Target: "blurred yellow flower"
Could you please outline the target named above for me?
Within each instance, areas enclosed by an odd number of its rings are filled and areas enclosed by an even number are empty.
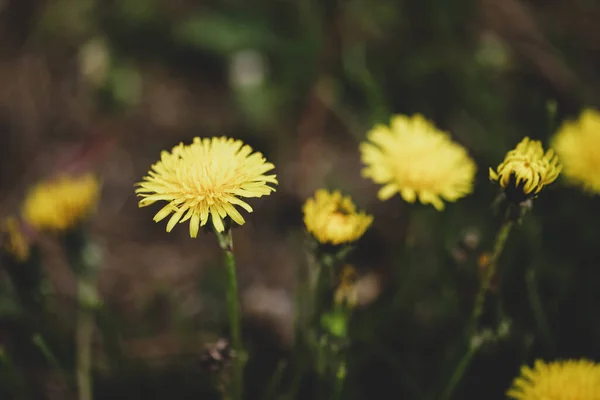
[[[508,397],[518,400],[584,400],[600,400],[600,365],[587,360],[576,360],[556,361],[548,363],[537,360],[533,369],[527,366],[521,367],[521,375],[514,380],[511,387],[507,392]]]
[[[564,167],[562,174],[568,182],[582,187],[587,191],[593,193],[600,194],[600,114],[597,110],[588,109],[583,112],[578,120],[565,122],[552,139],[552,144]]]
[[[307,231],[313,235],[320,243],[324,244],[329,243],[335,245],[352,242],[358,240],[372,223],[373,217],[363,212],[358,212],[350,197],[348,196],[343,197],[339,190],[332,193],[320,188],[315,194],[314,198],[309,198],[305,203],[303,207],[304,221]]]
[[[471,193],[473,188],[473,182],[477,167],[463,146],[451,140],[450,136],[436,127],[422,116],[417,114],[411,117],[398,115],[392,117],[390,126],[378,125],[368,132],[366,141],[360,145],[362,160],[366,167],[362,172],[363,176],[370,178],[376,183],[384,185],[379,191],[378,196],[381,200],[387,200],[398,192],[406,202],[413,203],[418,199],[422,204],[431,204],[438,210],[444,210],[444,201],[453,202]]]
[[[267,183],[277,184],[276,175],[264,175],[275,167],[272,163],[267,162],[261,153],[254,152],[250,146],[244,145],[242,141],[224,137],[212,138],[194,138],[192,144],[186,145],[181,143],[173,148],[171,152],[163,151],[160,160],[152,166],[147,176],[139,183],[135,193],[144,198],[139,201],[139,207],[149,206],[157,201],[169,202],[154,216],[154,221],[159,222],[172,213],[166,228],[167,232],[171,231],[176,224],[190,220],[189,231],[191,237],[197,237],[199,227],[207,224],[209,216],[216,231],[221,232],[225,231],[224,218],[229,217],[240,226],[246,222],[235,206],[239,206],[251,213],[253,208],[240,198],[262,197],[276,190]]]
[[[26,239],[22,231],[19,220],[16,217],[12,216],[5,219],[2,224],[0,231],[2,234],[2,246],[4,250],[10,254],[19,262],[25,262],[29,257],[30,250],[28,241]]]
[[[498,166],[495,172],[491,167],[489,170],[489,176],[491,180],[499,183],[501,187],[508,190],[508,194],[516,199],[521,201],[540,192],[542,188],[556,180],[560,173],[562,168],[552,148],[545,153],[544,152],[541,142],[525,137],[515,148],[507,153],[503,162]]]
[[[74,227],[85,220],[94,210],[98,200],[100,191],[100,184],[95,175],[89,173],[81,176],[62,176],[58,178],[41,182],[32,188],[26,196],[22,210],[23,219],[37,231],[63,232]]]

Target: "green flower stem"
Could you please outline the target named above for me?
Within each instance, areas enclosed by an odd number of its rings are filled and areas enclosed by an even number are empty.
[[[76,316],[75,339],[76,354],[75,371],[79,400],[93,400],[92,377],[91,373],[93,364],[92,343],[94,328],[95,312],[101,304],[96,288],[96,277],[102,261],[102,254],[100,249],[89,236],[86,227],[82,226],[67,233],[64,239],[64,243],[71,267],[77,279],[77,294],[78,308]]]
[[[489,263],[486,267],[475,301],[474,307],[472,312],[467,330],[467,339],[472,341],[474,331],[476,330],[480,318],[483,313],[485,298],[497,269],[497,262],[504,249],[508,237],[516,220],[512,218],[508,218],[501,226],[496,237],[493,252]],[[467,352],[461,359],[442,394],[440,400],[450,400],[456,387],[461,380],[467,369],[473,357],[476,353],[480,346],[469,342],[469,347]]]
[[[33,344],[37,347],[48,362],[68,380],[73,378],[60,364],[57,358],[44,339],[40,333],[33,334],[32,340]]]
[[[535,271],[532,267],[526,274],[526,280],[528,292],[528,297],[532,313],[538,329],[547,348],[552,349],[554,348],[554,344],[551,333],[543,307],[543,304],[539,296],[537,288],[535,275]]]
[[[77,288],[78,308],[76,316],[76,330],[75,334],[76,356],[76,377],[79,400],[92,400],[93,396],[91,372],[92,368],[92,341],[94,329],[95,316],[95,312],[100,303],[95,286],[96,282],[95,265],[86,267],[93,267],[81,272],[77,279]]]
[[[498,260],[504,249],[506,241],[515,222],[511,219],[504,222],[501,227],[496,237],[493,252],[489,263],[485,268],[484,275],[477,294],[473,311],[470,320],[468,332],[469,337],[471,336],[476,328],[483,311],[486,295],[489,289],[492,280],[496,272]]]
[[[233,359],[233,372],[231,390],[233,400],[241,400],[243,392],[243,378],[244,356],[241,338],[241,330],[238,287],[237,282],[235,258],[233,252],[233,242],[230,229],[227,233],[217,233],[219,244],[225,254],[227,275],[228,279],[227,294],[227,304],[232,342],[232,347],[235,352],[235,356]]]
[[[79,305],[76,317],[76,376],[79,400],[92,400],[92,381],[91,376],[92,354],[92,342],[94,318],[92,310],[85,305],[85,282],[78,282],[78,293]]]
[[[478,346],[470,345],[468,350],[461,359],[449,381],[444,391],[439,399],[442,400],[447,400],[451,399],[453,392],[465,373],[473,357],[477,353]]]
[[[334,394],[332,398],[334,400],[341,400],[342,398],[343,388],[345,380],[347,373],[346,367],[346,363],[344,359],[342,359],[339,364],[338,369],[336,373],[336,377],[334,390]]]
[[[328,301],[327,294],[331,287],[333,279],[333,272],[334,264],[332,259],[328,258],[322,258],[317,263],[317,268],[313,291],[314,298],[313,303],[312,315],[316,324],[320,323],[320,319],[321,315],[328,305]]]

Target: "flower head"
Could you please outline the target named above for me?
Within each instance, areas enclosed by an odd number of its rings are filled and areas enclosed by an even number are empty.
[[[30,246],[25,234],[24,233],[21,226],[21,222],[16,217],[12,216],[5,219],[0,228],[0,232],[2,235],[2,248],[19,262],[25,262],[29,258],[30,250]]]
[[[339,190],[332,193],[320,188],[315,194],[314,198],[309,198],[305,203],[303,207],[304,217],[304,221],[307,231],[313,235],[320,243],[336,245],[352,242],[358,240],[372,223],[373,217],[363,212],[358,212],[350,197],[348,196],[343,197]]]
[[[79,176],[62,176],[56,179],[41,182],[32,188],[26,196],[22,210],[23,219],[37,231],[63,232],[74,227],[89,217],[97,203],[100,191],[100,184],[95,175],[91,173]]]
[[[587,360],[576,360],[556,361],[548,363],[538,360],[532,368],[524,365],[521,369],[521,375],[514,380],[511,387],[507,392],[508,397],[518,400],[543,400],[547,399],[558,400],[573,400],[577,399],[600,400],[600,365]]]
[[[564,167],[563,174],[567,182],[580,186],[592,193],[600,194],[600,112],[591,109],[584,111],[577,121],[569,121],[563,124],[559,130],[552,139],[552,145],[560,159]]]
[[[492,181],[497,181],[502,188],[506,189],[507,195],[521,201],[526,199],[539,193],[543,187],[551,183],[556,180],[562,168],[552,148],[545,153],[540,141],[535,141],[525,137],[515,148],[507,153],[503,162],[499,165],[495,172],[491,167],[489,170],[489,176]]]
[[[177,223],[190,220],[189,231],[191,237],[196,237],[200,226],[206,225],[210,215],[212,224],[218,233],[225,230],[224,219],[228,217],[241,226],[246,222],[235,206],[239,206],[251,213],[253,208],[240,198],[251,198],[271,194],[275,189],[267,184],[277,184],[276,175],[264,175],[269,171],[274,169],[274,165],[266,161],[261,153],[253,152],[250,146],[244,145],[242,141],[224,137],[213,138],[194,138],[192,144],[186,145],[181,143],[173,148],[171,152],[163,151],[160,160],[152,166],[148,174],[138,186],[136,193],[142,198],[139,202],[140,207],[147,206],[157,201],[165,201],[169,202],[154,216],[154,221],[159,222],[171,214],[166,229],[169,233]]]
[[[367,135],[368,140],[360,145],[362,160],[366,167],[362,172],[363,176],[371,178],[375,183],[385,185],[379,190],[378,197],[382,200],[387,200],[398,192],[406,202],[413,203],[418,199],[422,204],[431,204],[438,210],[444,210],[444,201],[453,202],[472,192],[476,166],[464,147],[452,141],[448,134],[439,130],[422,116],[417,114],[411,117],[399,115],[392,117],[390,126],[376,125]]]

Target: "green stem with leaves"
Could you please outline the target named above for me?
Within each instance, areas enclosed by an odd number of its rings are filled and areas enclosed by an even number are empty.
[[[484,272],[475,300],[474,306],[467,329],[467,340],[469,340],[468,349],[465,355],[461,359],[440,397],[441,400],[449,400],[453,394],[456,387],[464,375],[470,363],[480,346],[481,345],[472,343],[474,333],[477,328],[480,319],[483,313],[486,295],[491,285],[492,279],[496,275],[497,263],[504,249],[506,242],[515,222],[513,218],[507,218],[501,226],[496,236],[493,252]]]
[[[243,381],[244,355],[241,336],[241,319],[239,307],[239,297],[236,270],[236,264],[233,252],[233,242],[230,229],[227,233],[217,233],[219,244],[225,255],[227,278],[227,306],[228,312],[232,346],[235,353],[233,360],[233,370],[231,386],[231,395],[233,400],[241,400],[243,392]]]
[[[493,252],[489,262],[484,271],[483,278],[476,297],[473,311],[470,320],[468,332],[469,336],[471,336],[477,327],[480,318],[483,312],[486,295],[490,287],[492,279],[496,274],[498,260],[504,249],[506,241],[515,223],[513,220],[507,220],[502,225],[496,237]]]

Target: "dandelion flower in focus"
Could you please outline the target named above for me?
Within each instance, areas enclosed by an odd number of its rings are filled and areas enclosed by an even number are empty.
[[[91,173],[79,176],[63,176],[56,179],[41,182],[32,188],[26,196],[22,210],[23,219],[37,231],[63,232],[75,227],[89,217],[94,210],[100,194],[100,184],[95,175]]]
[[[30,250],[29,244],[21,228],[20,222],[16,217],[12,216],[4,220],[0,229],[0,233],[2,234],[2,248],[19,262],[25,262],[29,258]]]
[[[171,214],[166,229],[169,233],[176,224],[190,220],[189,228],[190,236],[196,238],[200,227],[207,224],[210,216],[212,224],[217,232],[225,231],[224,219],[228,217],[240,226],[246,222],[235,206],[239,206],[247,211],[252,213],[252,207],[240,198],[262,197],[276,190],[267,184],[277,184],[276,175],[264,175],[275,167],[272,163],[267,162],[261,153],[254,152],[250,146],[244,145],[242,141],[224,137],[194,138],[192,144],[186,145],[181,143],[173,148],[171,152],[163,151],[160,160],[152,166],[148,174],[138,186],[136,193],[142,198],[139,202],[140,207],[148,206],[158,201],[169,202],[154,216],[154,221],[159,222]]]
[[[600,194],[600,112],[589,109],[584,111],[578,120],[565,122],[552,139],[552,145],[560,159],[564,167],[562,174],[566,179],[567,182],[580,186],[585,190],[592,193]]]
[[[303,207],[304,221],[307,231],[313,235],[320,243],[336,245],[353,242],[359,239],[372,223],[373,217],[363,212],[358,212],[350,197],[344,196],[338,191],[331,193],[323,189],[319,189],[315,194],[314,198],[309,198],[305,203]]]
[[[555,181],[561,172],[562,167],[552,149],[544,153],[541,142],[525,137],[515,148],[507,153],[503,162],[499,165],[495,172],[491,167],[489,170],[489,176],[492,181],[498,182],[501,187],[504,188],[508,198],[517,202],[520,202],[539,193],[543,187]]]
[[[521,375],[514,380],[511,387],[507,392],[508,397],[518,400],[574,400],[578,399],[593,400],[600,400],[600,365],[587,360],[576,360],[556,361],[548,363],[537,360],[533,368],[524,365],[521,369]]]
[[[376,183],[384,186],[379,191],[378,196],[382,201],[390,198],[398,192],[406,202],[413,203],[418,199],[422,204],[431,204],[438,210],[444,210],[444,201],[453,202],[471,193],[473,189],[473,182],[476,171],[476,164],[469,156],[465,148],[452,140],[448,134],[439,130],[422,116],[417,114],[411,117],[400,115],[392,117],[390,126],[376,125],[367,135],[367,141],[360,145],[362,160],[366,167],[362,172],[363,176],[370,178]]]

